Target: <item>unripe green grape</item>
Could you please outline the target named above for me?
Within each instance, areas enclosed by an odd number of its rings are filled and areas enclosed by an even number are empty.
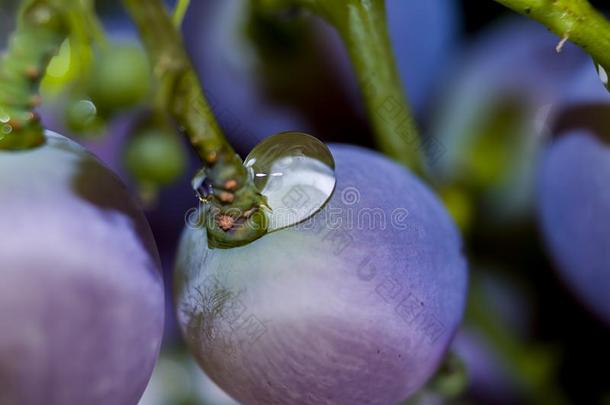
[[[151,71],[148,59],[143,50],[134,44],[111,44],[107,50],[103,50],[96,61],[91,78],[89,92],[92,100],[101,111],[108,112],[133,107],[145,99],[150,92],[151,76]]]
[[[147,129],[134,136],[130,141],[126,147],[124,158],[124,163],[126,168],[135,179],[142,184],[149,185],[166,185],[171,183],[181,176],[185,169],[187,158],[185,148],[178,138],[171,133],[157,129]]]

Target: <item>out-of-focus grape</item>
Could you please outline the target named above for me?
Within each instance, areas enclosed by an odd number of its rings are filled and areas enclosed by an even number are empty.
[[[607,217],[610,210],[610,195],[608,185],[610,181],[610,143],[585,130],[573,130],[562,134],[548,146],[540,166],[538,178],[538,208],[541,228],[550,254],[567,286],[601,319],[610,325],[610,296],[609,292],[610,280],[610,222]]]
[[[185,171],[188,158],[183,144],[176,133],[154,128],[150,128],[139,131],[133,135],[126,146],[124,153],[124,161],[127,169],[137,182],[141,184],[149,184],[155,186],[161,186],[170,184],[177,180]]]
[[[481,33],[473,45],[464,53],[462,63],[446,77],[441,106],[432,120],[433,127],[430,135],[443,146],[444,153],[432,163],[434,172],[441,183],[448,187],[460,186],[476,197],[474,203],[481,220],[491,223],[506,223],[530,216],[533,204],[533,175],[538,152],[550,129],[557,102],[569,86],[570,81],[582,66],[591,62],[582,51],[567,42],[559,55],[555,48],[560,39],[537,23],[521,19],[510,19],[494,25]]]
[[[124,42],[109,44],[108,49],[102,49],[95,59],[88,92],[92,100],[101,111],[114,111],[133,107],[144,100],[150,94],[151,84],[151,68],[146,53],[138,46]]]

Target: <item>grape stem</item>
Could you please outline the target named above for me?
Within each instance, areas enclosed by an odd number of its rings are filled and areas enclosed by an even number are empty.
[[[610,72],[610,22],[586,0],[494,0],[497,2],[515,11],[533,19],[541,23],[563,39],[567,39],[579,46],[591,55],[593,59]]]
[[[172,18],[173,22],[176,27],[181,27],[182,23],[190,4],[190,0],[178,0],[178,2],[176,5]]]
[[[38,117],[34,110],[41,100],[37,93],[43,75],[50,60],[57,52],[66,36],[67,28],[65,16],[60,8],[50,1],[29,0],[22,3],[19,11],[17,29],[12,35],[8,50],[3,56],[0,66],[0,150],[16,150],[33,148],[44,143],[44,131]]]
[[[366,105],[369,118],[373,126],[377,143],[382,152],[408,166],[419,174],[423,172],[422,163],[421,144],[415,121],[403,90],[391,45],[388,30],[384,0],[257,0],[257,6],[264,10],[275,11],[291,7],[302,7],[322,17],[337,29],[347,49],[358,78],[360,86]]]
[[[192,145],[204,163],[204,171],[214,191],[208,200],[215,221],[206,221],[209,239],[214,239],[214,243],[219,246],[234,246],[250,242],[266,233],[266,226],[263,215],[256,215],[265,204],[264,198],[256,189],[239,157],[227,141],[203,93],[201,85],[183,45],[181,36],[164,6],[162,0],[122,0],[138,28],[152,62],[154,73],[160,84],[162,107],[171,114],[187,135]],[[229,229],[223,224],[227,223],[236,224]],[[256,218],[254,224],[248,220]]]

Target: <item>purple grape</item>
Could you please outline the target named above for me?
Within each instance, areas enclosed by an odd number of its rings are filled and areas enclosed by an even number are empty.
[[[392,404],[406,398],[423,385],[439,366],[461,320],[465,302],[467,278],[466,263],[461,252],[461,239],[444,208],[430,190],[408,171],[378,154],[358,147],[337,145],[331,147],[336,161],[337,187],[328,204],[307,222],[271,233],[245,246],[226,250],[208,248],[205,229],[195,226],[186,227],[179,250],[176,272],[176,301],[179,321],[188,344],[206,373],[226,392],[242,403],[289,404],[315,403]],[[309,197],[298,187],[284,196],[296,207]]]
[[[153,232],[161,260],[165,280],[171,279],[171,270],[175,261],[176,248],[182,228],[184,213],[193,206],[195,193],[190,189],[191,176],[186,173],[177,182],[162,189],[153,203],[144,206],[146,217]],[[108,128],[101,136],[91,138],[67,135],[92,153],[107,167],[113,172],[126,184],[133,194],[137,194],[138,188],[123,166],[122,157],[127,144],[137,128],[140,121],[146,117],[141,111],[131,113],[125,113],[108,123]],[[40,111],[45,127],[61,133],[67,133],[61,121],[61,104],[58,109],[48,106]],[[173,319],[174,315],[174,310],[171,304],[171,283],[167,283],[166,318],[165,324],[166,328],[165,339],[179,339],[179,332]],[[191,174],[196,170],[197,158],[190,156],[189,162]]]
[[[164,300],[158,255],[152,235],[142,212],[134,203],[119,179],[82,148],[66,138],[49,132],[46,145],[24,152],[0,151],[0,232],[4,235],[0,250],[2,278],[0,291],[0,403],[25,405],[106,404],[136,404],[149,379],[159,351],[163,330]]]
[[[575,129],[562,134],[548,146],[539,168],[537,200],[540,224],[549,252],[565,282],[587,306],[603,320],[610,324],[610,230],[608,215],[610,211],[610,194],[607,189],[610,178],[610,146],[589,131]]]

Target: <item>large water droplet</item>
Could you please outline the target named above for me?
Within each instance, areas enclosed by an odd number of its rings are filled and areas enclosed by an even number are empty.
[[[314,137],[303,133],[295,132],[285,132],[268,137],[256,146],[247,157],[244,164],[248,168],[256,186],[267,199],[269,208],[269,231],[281,229],[304,221],[319,211],[332,196],[336,183],[334,158],[326,145]]]
[[[607,89],[610,90],[609,76],[609,72],[600,64],[596,62],[594,62],[599,77],[602,82]]]

